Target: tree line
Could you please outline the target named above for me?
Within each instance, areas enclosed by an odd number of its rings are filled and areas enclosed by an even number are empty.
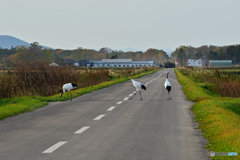
[[[171,57],[176,59],[181,65],[186,63],[186,60],[189,59],[199,59],[203,57],[207,59],[208,60],[232,60],[233,64],[235,65],[240,64],[240,45],[221,46],[208,45],[204,45],[200,47],[185,46],[181,46],[174,51],[171,55]]]
[[[28,46],[21,46],[13,47],[10,49],[4,49],[0,48],[0,64],[6,66],[14,66],[18,62],[30,62],[39,61],[45,63],[56,63],[60,65],[63,65],[65,59],[74,59],[78,61],[83,60],[92,60],[113,59],[132,59],[135,61],[139,61],[146,60],[153,61],[158,64],[162,63],[169,61],[173,61],[173,59],[167,55],[166,51],[151,48],[144,52],[140,51],[134,52],[129,51],[129,52],[118,51],[112,50],[109,54],[109,50],[102,48],[98,51],[91,49],[84,49],[80,47],[76,49],[72,50],[56,49],[43,49],[41,45],[37,42],[33,42]]]

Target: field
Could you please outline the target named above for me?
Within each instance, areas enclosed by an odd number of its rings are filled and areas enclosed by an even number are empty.
[[[219,152],[236,152],[240,153],[240,108],[239,87],[239,76],[240,70],[218,69],[209,70],[205,69],[185,68],[175,69],[179,81],[183,86],[183,90],[189,100],[196,102],[192,108],[194,116],[195,121],[199,123],[198,129],[202,131],[205,137],[209,142],[206,146],[210,151]],[[239,159],[239,155],[238,157],[217,156],[212,159]]]
[[[111,69],[113,68],[105,69],[101,68],[97,69],[84,69],[64,67],[50,67],[41,63],[37,64],[20,64],[16,69],[8,71],[0,76],[0,120],[12,116],[27,112],[43,106],[47,104],[47,102],[58,101],[63,101],[67,99],[66,95],[60,98],[59,96],[62,89],[62,85],[70,82],[75,83],[79,86],[77,90],[72,91],[73,98],[87,93],[119,83],[126,82],[124,81],[130,80],[131,73],[134,73],[134,78],[136,78],[158,71],[158,67],[128,68],[119,68]]]
[[[222,95],[224,97],[240,97],[240,69],[221,69],[215,68],[210,70],[210,69],[199,68],[187,67],[189,68],[183,67],[185,68],[180,68],[179,70],[182,74],[186,76],[192,80],[198,83],[206,83],[206,89],[207,89],[214,93]]]
[[[81,68],[83,69],[78,68],[66,67],[53,67],[46,65],[42,63],[33,63],[31,64],[19,63],[17,67],[13,70],[9,70],[2,74],[0,78],[0,98],[10,98],[24,96],[51,96],[55,94],[60,93],[62,88],[62,85],[66,83],[76,83],[79,88],[83,88],[99,84],[99,83],[111,80],[118,78],[130,76],[131,73],[138,74],[156,69],[156,68],[152,67],[148,67],[135,69],[130,68],[120,69],[102,69],[104,68],[97,69]]]

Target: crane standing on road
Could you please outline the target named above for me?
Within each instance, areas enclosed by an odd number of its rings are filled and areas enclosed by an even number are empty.
[[[167,76],[166,75],[166,80],[164,84],[164,86],[166,89],[167,91],[168,89],[168,99],[166,100],[170,100],[171,98],[170,94],[171,90],[171,84],[168,79],[168,74],[171,74],[168,72],[166,72]]]
[[[132,79],[133,73],[131,76],[131,80],[133,84],[136,89],[136,93],[135,91],[134,97],[136,95],[137,91],[139,91],[141,99],[139,100],[142,100],[142,98],[140,90],[142,89],[146,90],[146,87],[142,84],[141,83],[136,81]],[[130,101],[133,97],[133,96],[130,98]]]

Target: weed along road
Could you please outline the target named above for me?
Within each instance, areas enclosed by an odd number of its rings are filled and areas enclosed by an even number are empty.
[[[156,160],[198,160],[209,159],[207,150],[204,148],[206,141],[202,138],[201,133],[197,129],[190,109],[193,104],[187,100],[177,80],[173,69],[164,69],[155,73],[136,79],[146,86],[146,90],[141,90],[143,100],[139,100],[140,98],[139,91],[130,101],[129,98],[134,95],[135,88],[131,81],[119,84],[81,96],[70,101],[49,103],[48,105],[35,111],[6,119],[0,122],[0,155],[2,160],[88,160],[149,160],[147,159]],[[164,83],[166,79],[166,70],[170,73],[168,78],[172,86],[171,93],[171,100],[167,100],[168,96],[168,92],[164,87]]]

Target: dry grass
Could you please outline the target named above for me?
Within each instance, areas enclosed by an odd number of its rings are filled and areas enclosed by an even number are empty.
[[[240,70],[232,69],[234,70],[226,69],[217,69],[217,68],[210,70],[202,68],[182,67],[182,68],[178,70],[184,75],[196,82],[201,83],[205,83],[210,84],[208,87],[209,90],[215,93],[220,94],[225,97],[233,97],[237,98],[240,97]]]
[[[109,80],[109,72],[106,70],[98,70],[94,71],[90,70],[86,70],[83,72],[77,72],[77,70],[73,68],[59,67],[51,67],[45,64],[41,63],[18,63],[17,67],[15,71],[10,71],[0,77],[0,98],[8,98],[22,96],[50,96],[60,92],[63,84],[68,83],[76,83],[80,88],[98,84],[104,81]]]

